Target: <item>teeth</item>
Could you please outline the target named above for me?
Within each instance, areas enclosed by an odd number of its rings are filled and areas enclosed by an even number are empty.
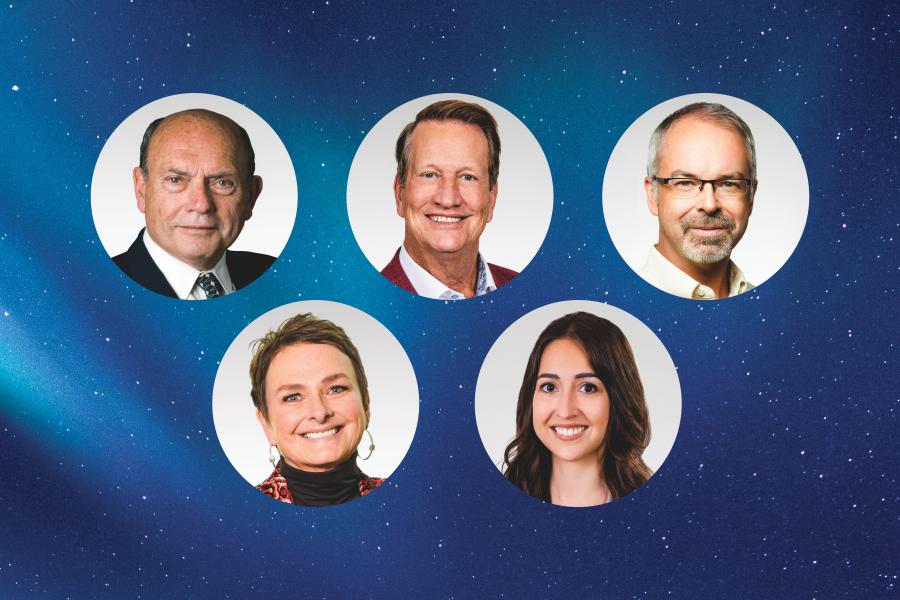
[[[566,437],[572,437],[577,435],[583,432],[587,428],[584,426],[578,426],[576,427],[571,427],[567,428],[561,427],[554,427],[553,429],[560,435]]]
[[[338,428],[333,428],[327,431],[317,432],[311,432],[303,434],[302,433],[302,437],[309,439],[318,439],[332,436],[336,434]]]
[[[444,223],[458,223],[463,219],[460,217],[438,216],[431,216],[430,219],[435,222]]]

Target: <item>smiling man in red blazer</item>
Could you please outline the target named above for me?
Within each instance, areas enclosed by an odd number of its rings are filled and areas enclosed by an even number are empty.
[[[404,242],[381,273],[398,286],[412,293],[437,299],[450,300],[476,297],[495,290],[517,275],[515,271],[488,263],[479,251],[480,236],[492,218],[498,190],[500,142],[495,119],[481,105],[455,100],[447,100],[431,104],[418,113],[415,120],[403,129],[396,143],[397,174],[393,183],[397,214],[406,221]]]

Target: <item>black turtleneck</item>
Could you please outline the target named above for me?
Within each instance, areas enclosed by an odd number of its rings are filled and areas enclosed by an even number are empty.
[[[312,472],[300,470],[289,465],[282,459],[279,463],[279,470],[286,480],[288,488],[295,504],[306,506],[328,506],[344,503],[360,496],[359,485],[360,480],[367,477],[356,464],[357,455],[355,451],[349,459],[332,470],[324,472]]]

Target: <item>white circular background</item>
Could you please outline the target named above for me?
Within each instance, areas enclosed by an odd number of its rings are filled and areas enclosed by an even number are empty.
[[[250,394],[249,364],[252,356],[251,343],[293,316],[307,312],[341,326],[359,351],[369,384],[370,402],[370,430],[377,447],[368,461],[358,460],[359,467],[370,477],[387,477],[398,467],[412,442],[418,421],[419,403],[418,388],[413,368],[402,346],[388,329],[368,314],[347,305],[326,301],[301,301],[275,308],[254,320],[232,342],[221,361],[214,384],[212,403],[213,418],[219,442],[232,465],[251,485],[257,485],[271,474],[272,467],[268,460],[268,442],[256,417]],[[363,435],[360,447],[362,457],[368,453],[368,436]]]
[[[186,109],[203,108],[229,117],[248,132],[255,153],[256,173],[263,178],[263,188],[251,217],[230,249],[252,251],[278,257],[290,237],[297,210],[297,188],[296,177],[289,154],[276,133],[265,121],[246,106],[220,96],[198,93],[188,93],[170,96],[153,101],[134,112],[115,129],[102,148],[95,167],[91,187],[91,203],[94,221],[101,243],[111,257],[126,251],[145,224],[145,217],[137,208],[132,177],[133,168],[139,165],[140,145],[146,128],[154,120]]]
[[[681,418],[681,390],[675,366],[665,346],[645,324],[625,311],[609,305],[590,301],[574,300],[555,303],[538,308],[517,320],[498,338],[486,356],[478,378],[475,397],[476,421],[483,445],[495,466],[502,471],[504,450],[515,436],[516,409],[518,396],[530,354],[540,334],[553,320],[573,312],[584,311],[609,320],[621,329],[631,346],[645,392],[651,427],[651,441],[643,455],[644,461],[655,472],[659,469],[674,444]]]
[[[538,252],[549,227],[553,206],[553,187],[549,165],[537,140],[519,119],[501,106],[476,96],[443,93],[418,98],[404,104],[387,114],[371,129],[362,142],[352,162],[347,185],[347,205],[350,224],[360,249],[372,265],[379,271],[387,265],[404,240],[404,220],[396,214],[393,183],[397,167],[394,153],[397,139],[403,128],[412,121],[420,110],[437,101],[455,99],[476,103],[488,110],[496,120],[501,141],[500,170],[498,178],[498,194],[493,218],[481,236],[479,248],[489,262],[521,272]]]
[[[753,134],[756,146],[758,189],[746,233],[732,253],[732,258],[753,285],[759,285],[767,280],[783,266],[795,249],[803,233],[809,208],[809,188],[803,160],[795,144],[778,122],[761,109],[741,99],[721,94],[701,93],[682,96],[665,101],[646,112],[625,131],[612,152],[604,177],[602,195],[605,220],[612,241],[625,262],[636,271],[644,265],[651,247],[658,242],[658,219],[648,211],[643,181],[645,176],[650,136],[659,123],[674,111],[694,102],[719,103],[731,109],[747,123]]]

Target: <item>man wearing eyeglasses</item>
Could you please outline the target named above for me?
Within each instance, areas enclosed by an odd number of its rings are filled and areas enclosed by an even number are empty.
[[[757,188],[755,147],[751,130],[740,117],[722,104],[694,103],[669,115],[655,130],[650,140],[647,173],[644,183],[649,211],[659,219],[659,242],[651,250],[647,262],[637,273],[651,284],[673,295],[699,300],[733,297],[754,287],[730,258],[731,252],[745,233]]]

